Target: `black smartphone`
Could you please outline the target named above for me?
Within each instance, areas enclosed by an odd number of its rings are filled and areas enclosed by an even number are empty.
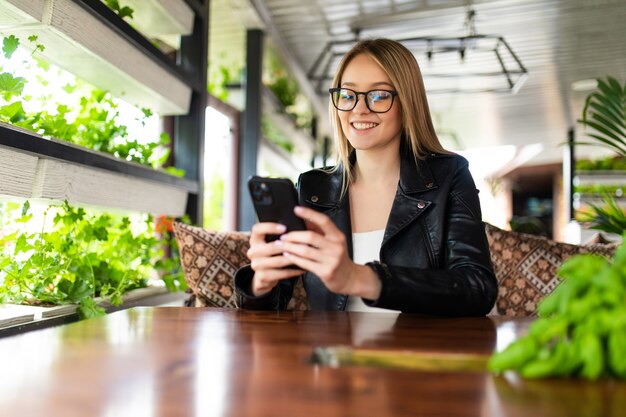
[[[282,224],[287,227],[287,231],[306,230],[305,222],[294,214],[294,208],[298,203],[297,192],[291,180],[284,178],[272,178],[256,176],[251,176],[248,181],[248,185],[250,193],[257,216],[260,222],[274,222]],[[269,242],[278,239],[280,235],[266,235],[266,241]]]

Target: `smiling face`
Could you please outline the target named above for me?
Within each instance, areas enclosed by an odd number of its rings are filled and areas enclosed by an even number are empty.
[[[399,146],[402,128],[400,102],[396,97],[390,110],[385,113],[374,113],[367,108],[365,95],[359,95],[357,104],[352,111],[339,111],[339,115],[342,131],[352,146],[357,150],[373,150]],[[348,63],[343,73],[340,87],[362,92],[379,89],[384,90],[395,90],[395,87],[383,69],[371,58],[365,54],[359,54]]]

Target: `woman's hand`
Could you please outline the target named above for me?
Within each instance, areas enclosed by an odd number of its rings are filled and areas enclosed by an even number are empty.
[[[281,236],[283,256],[288,262],[313,273],[319,277],[329,290],[336,293],[354,295],[374,300],[379,297],[381,288],[380,278],[369,267],[355,264],[349,257],[345,235],[338,229],[327,215],[308,208],[299,206],[295,208],[295,214],[305,220],[309,230],[289,232]]]
[[[251,268],[255,271],[253,279],[251,291],[254,296],[259,296],[267,293],[273,289],[278,283],[281,280],[301,275],[304,271],[293,267],[286,268],[294,263],[291,260],[283,255],[284,249],[280,240],[268,243],[265,240],[266,235],[277,234],[281,234],[285,232],[286,226],[276,223],[257,223],[251,229],[250,248],[246,253],[251,262]]]

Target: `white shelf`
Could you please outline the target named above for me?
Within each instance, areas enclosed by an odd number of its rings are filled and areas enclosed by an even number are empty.
[[[185,212],[188,193],[183,188],[129,175],[39,156],[0,145],[0,195],[27,198],[40,198],[61,201],[67,200],[71,204],[83,204],[137,211],[161,215],[182,216]]]
[[[300,173],[310,170],[311,168],[307,163],[295,158],[287,152],[270,141],[263,137],[259,146],[258,161],[258,166],[263,167],[262,163],[263,161],[271,168],[272,172],[268,172],[269,175],[275,176],[288,177],[295,181]]]
[[[302,130],[297,128],[292,118],[285,113],[277,99],[271,91],[267,88],[263,87],[262,99],[263,109],[273,124],[283,132],[292,142],[294,146],[294,155],[299,158],[310,161],[315,150],[315,145],[314,140],[309,134]]]
[[[67,304],[48,307],[10,304],[4,304],[0,306],[0,330],[19,325],[27,325],[52,319],[65,316],[69,316],[76,313],[78,305],[74,304]],[[136,306],[153,305],[173,305],[182,306],[188,295],[182,292],[176,293],[169,292],[165,287],[155,286],[135,289],[128,292],[122,296],[123,305],[115,307],[108,302],[102,301],[98,298],[95,300],[98,306],[103,307],[107,312]]]
[[[6,327],[18,325],[30,322],[35,319],[35,315],[30,309],[19,308],[22,306],[18,306],[10,304],[4,304],[0,306],[0,329]]]
[[[184,0],[125,0],[122,4],[131,7],[134,11],[132,23],[139,31],[150,38],[157,38],[177,49],[180,41],[180,35],[187,35],[191,33],[193,28],[194,14],[192,9],[188,6]]]
[[[46,60],[92,83],[133,104],[143,107],[147,107],[162,115],[184,114],[188,113],[192,91],[190,87],[150,57],[138,49],[129,41],[72,0],[5,0],[0,3],[0,32],[23,37],[37,35],[39,40],[46,48],[42,54]]]
[[[575,173],[574,178],[574,185],[587,185],[592,184],[605,185],[617,185],[622,184],[626,185],[626,171],[617,170],[613,171],[608,170],[606,171],[599,171],[580,171]]]
[[[284,135],[293,145],[293,149],[291,153],[270,142],[267,138],[262,138],[259,150],[259,159],[263,160],[275,170],[282,173],[281,175],[294,179],[301,173],[311,169],[310,162],[313,158],[315,150],[315,144],[313,138],[304,131],[296,127],[292,118],[286,114],[278,100],[268,88],[264,87],[262,91],[262,102],[264,113],[268,118],[274,127],[281,130]]]

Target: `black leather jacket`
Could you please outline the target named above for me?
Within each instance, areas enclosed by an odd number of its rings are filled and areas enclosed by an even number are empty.
[[[380,253],[380,264],[375,268],[383,284],[379,300],[364,300],[367,305],[407,312],[446,316],[474,316],[487,314],[493,306],[497,295],[497,283],[491,263],[488,245],[482,221],[478,193],[464,158],[456,154],[445,155],[433,154],[416,164],[411,156],[402,156],[399,184],[386,228]],[[326,213],[346,236],[350,255],[352,257],[351,224],[348,193],[341,199],[342,176],[340,170],[333,173],[317,169],[300,175],[298,186],[300,204]],[[284,309],[291,298],[295,279],[282,281],[269,293],[260,297],[252,297],[249,292],[253,271],[248,265],[235,274],[235,284],[239,306],[251,309]],[[348,296],[330,292],[316,275],[307,273],[302,277],[310,308],[321,310],[344,310]]]

